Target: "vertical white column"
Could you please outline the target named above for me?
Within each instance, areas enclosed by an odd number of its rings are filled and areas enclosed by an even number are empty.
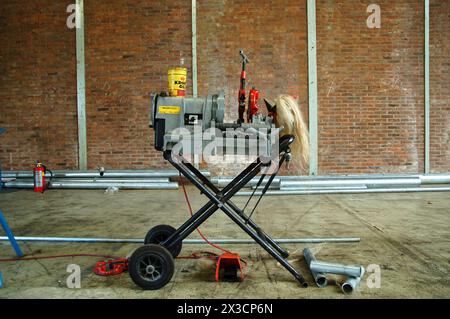
[[[425,157],[424,170],[425,174],[430,173],[430,82],[429,84],[430,76],[430,65],[429,42],[429,0],[425,0],[425,6],[424,10],[425,14],[425,21],[424,48],[425,53],[424,56],[424,64],[425,68],[424,73],[425,93],[424,91],[425,103],[425,141]]]
[[[318,175],[318,109],[317,86],[317,68],[316,45],[316,5],[315,0],[307,0],[307,14],[308,36],[308,77],[309,99],[309,120],[310,142],[310,175]]]
[[[87,154],[86,119],[86,105],[85,82],[85,57],[84,24],[84,5],[83,0],[76,0],[77,15],[76,40],[77,77],[77,105],[78,127],[78,142],[79,146],[78,151],[78,162],[80,170],[87,170]]]

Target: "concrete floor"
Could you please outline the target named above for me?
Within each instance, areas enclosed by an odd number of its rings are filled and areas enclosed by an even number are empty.
[[[0,298],[438,298],[450,298],[450,193],[343,195],[266,197],[254,218],[273,237],[303,237],[354,236],[363,238],[359,244],[323,244],[309,245],[316,253],[317,258],[326,261],[363,265],[376,264],[381,267],[381,288],[369,288],[366,282],[367,273],[359,289],[352,296],[344,296],[337,284],[344,278],[330,277],[335,283],[323,289],[315,288],[300,251],[308,245],[286,245],[291,254],[290,259],[311,284],[307,289],[300,288],[291,275],[277,264],[263,249],[256,245],[226,246],[232,250],[238,252],[249,262],[246,280],[241,283],[215,283],[213,269],[207,263],[191,260],[176,260],[176,269],[172,281],[160,291],[143,291],[134,285],[127,273],[114,277],[99,277],[91,272],[97,258],[78,258],[0,263],[4,279],[4,288],[0,290]],[[143,238],[150,227],[162,223],[178,226],[189,216],[181,191],[123,191],[109,196],[100,191],[62,191],[53,190],[42,195],[27,191],[0,191],[0,205],[17,236],[60,236],[126,238]],[[72,253],[93,253],[126,256],[140,245],[129,244],[45,244],[29,243],[20,245],[26,253],[39,256]],[[245,234],[219,211],[201,229],[211,238],[247,238]],[[79,264],[82,270],[82,289],[68,289],[65,284],[68,274],[65,270],[69,264]],[[194,208],[198,207],[206,200],[194,188],[188,187]],[[7,243],[0,243],[0,259],[13,257],[13,251]],[[182,256],[200,250],[212,250],[205,246],[184,246]],[[237,197],[235,202],[242,205],[246,199]],[[198,238],[198,234],[192,234],[190,238]]]

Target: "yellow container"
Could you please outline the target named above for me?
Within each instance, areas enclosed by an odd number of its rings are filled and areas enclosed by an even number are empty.
[[[184,97],[186,94],[187,71],[187,68],[180,67],[176,67],[168,70],[169,96],[174,97]]]

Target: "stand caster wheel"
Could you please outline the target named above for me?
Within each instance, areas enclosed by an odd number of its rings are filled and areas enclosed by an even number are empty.
[[[165,286],[172,278],[174,271],[174,261],[172,255],[167,249],[160,245],[150,244],[139,248],[132,254],[129,260],[129,274],[134,283],[145,290],[156,290]]]
[[[167,225],[160,225],[153,227],[147,234],[144,241],[145,245],[154,244],[159,244],[163,242],[169,238],[174,232],[175,234],[176,229],[171,226]],[[168,249],[174,258],[176,258],[180,253],[182,249],[182,244],[180,241],[180,243]]]

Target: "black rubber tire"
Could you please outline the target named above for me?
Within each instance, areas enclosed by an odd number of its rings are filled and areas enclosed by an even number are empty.
[[[132,254],[129,260],[129,273],[131,278],[135,284],[145,290],[157,290],[165,286],[172,279],[174,272],[174,261],[172,255],[167,249],[160,245],[150,244],[151,245],[146,245],[139,248]]]
[[[147,233],[147,234],[144,241],[145,245],[152,244],[159,244],[167,239],[174,233],[175,233],[176,229],[171,226],[167,225],[159,225],[154,227]],[[171,247],[171,249],[168,249],[171,253],[173,257],[174,258],[178,257],[182,249],[182,244],[181,242],[175,246]]]

